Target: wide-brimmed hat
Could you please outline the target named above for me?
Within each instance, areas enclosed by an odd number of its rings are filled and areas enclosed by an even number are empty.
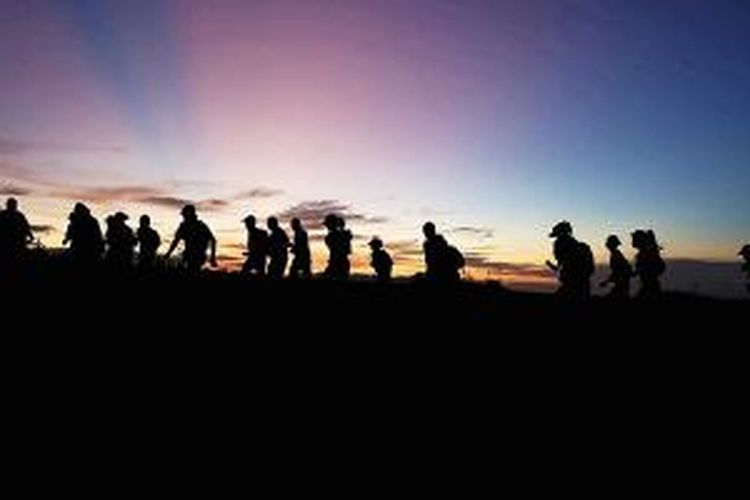
[[[621,245],[621,242],[619,238],[615,235],[609,235],[606,241],[606,245],[609,246],[617,246]]]
[[[549,237],[559,237],[559,236],[572,234],[572,228],[571,224],[567,221],[561,221],[555,225],[549,235]]]

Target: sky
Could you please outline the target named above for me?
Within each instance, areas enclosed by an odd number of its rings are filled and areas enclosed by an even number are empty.
[[[317,1],[151,0],[0,0],[0,196],[15,195],[45,244],[59,246],[72,203],[84,199],[100,219],[117,210],[150,214],[167,240],[179,222],[180,205],[195,202],[201,217],[215,229],[226,264],[241,259],[244,215],[292,217],[299,214],[315,227],[329,210],[344,214],[355,233],[355,267],[366,270],[368,238],[378,234],[396,257],[396,272],[405,275],[420,269],[420,226],[428,219],[467,255],[471,277],[522,281],[551,280],[541,267],[550,253],[549,229],[559,220],[570,220],[578,237],[590,243],[599,261],[607,260],[603,242],[613,232],[625,242],[636,228],[653,228],[668,258],[705,262],[736,262],[738,248],[750,239],[750,1],[473,0],[321,0]],[[316,266],[322,266],[323,251],[316,239]]]

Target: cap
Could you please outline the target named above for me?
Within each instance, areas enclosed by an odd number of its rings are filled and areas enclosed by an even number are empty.
[[[549,237],[558,237],[565,234],[572,234],[572,228],[571,224],[567,221],[561,221],[555,225],[552,229],[551,234],[550,232]]]

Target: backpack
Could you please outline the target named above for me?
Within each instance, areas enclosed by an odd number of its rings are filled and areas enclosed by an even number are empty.
[[[590,277],[595,272],[595,266],[594,257],[589,245],[583,242],[578,242],[577,247],[577,264],[579,267],[582,276]]]
[[[462,254],[455,246],[449,245],[448,248],[448,255],[451,262],[453,266],[456,270],[461,269],[465,266],[465,260]]]

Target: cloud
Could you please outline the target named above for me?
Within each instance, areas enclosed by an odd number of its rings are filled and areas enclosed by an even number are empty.
[[[33,225],[32,223],[31,228],[32,232],[42,234],[46,234],[51,233],[56,231],[56,227],[49,225]]]
[[[162,191],[153,187],[143,186],[121,186],[119,187],[93,187],[80,189],[66,190],[62,190],[53,194],[57,197],[94,202],[121,201],[150,200],[157,200],[162,197]]]
[[[550,270],[543,266],[535,264],[512,263],[492,260],[486,255],[480,252],[471,251],[463,253],[467,268],[483,270],[495,275],[507,275],[519,277],[534,278],[550,278],[555,276]]]
[[[279,221],[288,222],[293,218],[299,218],[308,229],[319,229],[323,228],[323,221],[326,215],[331,214],[335,214],[342,217],[348,222],[355,222],[367,224],[376,224],[388,221],[385,217],[373,216],[368,216],[362,213],[352,211],[350,205],[337,200],[318,200],[314,201],[306,201],[290,207],[278,214]]]
[[[51,141],[21,140],[0,137],[0,154],[16,155],[37,152],[62,152],[85,153],[105,153],[122,154],[127,152],[127,149],[120,146],[110,145],[103,145],[81,144]]]
[[[463,234],[480,238],[488,239],[494,237],[494,231],[491,229],[482,227],[466,226],[458,226],[448,231],[454,234]]]
[[[199,210],[210,211],[217,211],[225,208],[231,204],[228,201],[220,199],[213,198],[194,202],[193,202]]]
[[[284,192],[279,189],[275,189],[262,187],[258,187],[245,191],[239,193],[233,198],[237,200],[252,199],[260,199],[269,198],[280,195]]]
[[[393,258],[397,261],[408,261],[423,260],[423,249],[420,242],[415,239],[413,240],[403,240],[391,242],[385,241],[385,246],[388,251],[391,252]]]
[[[0,195],[5,196],[25,196],[29,195],[33,192],[29,189],[21,187],[8,183],[2,183],[0,186]]]
[[[234,242],[230,243],[227,243],[221,244],[221,247],[225,249],[246,251],[248,246],[244,243]]]
[[[169,208],[179,209],[188,204],[193,203],[187,199],[169,196],[148,196],[141,198],[137,198],[129,200],[139,203]]]
[[[134,186],[104,187],[95,187],[79,189],[66,189],[55,191],[52,195],[59,198],[74,200],[79,200],[97,203],[119,201],[144,204],[168,208],[179,209],[188,204],[194,205],[198,210],[209,211],[218,211],[230,205],[230,201],[214,198],[202,200],[195,200],[171,195],[162,189],[149,186]]]

